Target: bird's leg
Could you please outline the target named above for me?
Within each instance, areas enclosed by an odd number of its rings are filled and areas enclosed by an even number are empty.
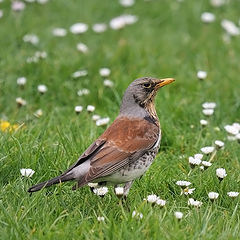
[[[124,198],[126,198],[133,183],[133,181],[128,181],[130,182],[125,183],[124,187],[124,191],[123,194]]]

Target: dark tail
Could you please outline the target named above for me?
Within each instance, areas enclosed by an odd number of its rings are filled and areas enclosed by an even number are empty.
[[[43,182],[33,186],[27,190],[29,191],[27,192],[35,192],[41,190],[42,188],[49,187],[49,186],[63,182],[69,181],[74,179],[72,173],[68,172],[69,173],[66,173],[62,175],[56,177],[47,181]]]

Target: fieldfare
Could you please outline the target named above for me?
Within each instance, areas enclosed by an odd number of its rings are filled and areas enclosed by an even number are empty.
[[[155,158],[160,146],[161,132],[159,120],[155,108],[154,99],[158,90],[162,87],[174,81],[173,78],[158,79],[149,77],[146,77],[137,79],[131,83],[125,92],[122,101],[119,115],[104,133],[93,143],[85,151],[74,164],[61,175],[47,181],[38,184],[29,188],[28,192],[34,192],[51,185],[76,179],[77,183],[73,188],[74,190],[85,185],[90,182],[102,184],[113,184],[117,186],[119,184],[124,184],[124,191],[123,195],[126,197],[134,180],[142,176],[150,166]]]

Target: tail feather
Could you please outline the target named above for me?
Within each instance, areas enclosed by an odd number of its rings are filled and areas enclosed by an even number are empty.
[[[35,192],[41,190],[43,188],[51,186],[55,184],[57,184],[63,182],[69,181],[74,179],[71,173],[67,173],[62,175],[61,175],[44,182],[42,182],[33,186],[28,189],[28,192]]]

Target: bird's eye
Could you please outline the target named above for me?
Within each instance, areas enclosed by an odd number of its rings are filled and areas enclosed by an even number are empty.
[[[150,88],[151,86],[151,84],[149,83],[145,83],[143,84],[144,88]]]

